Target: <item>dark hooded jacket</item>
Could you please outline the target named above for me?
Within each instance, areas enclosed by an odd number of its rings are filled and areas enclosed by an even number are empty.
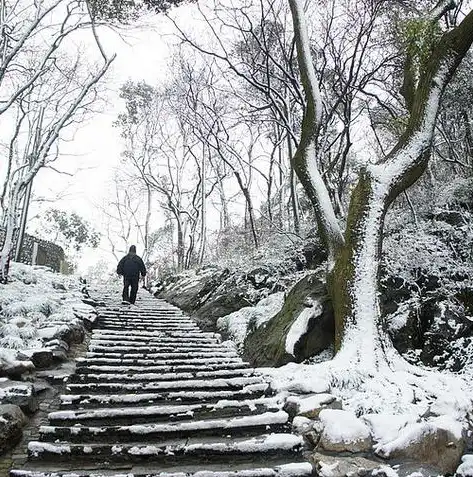
[[[132,246],[129,253],[120,260],[117,267],[117,274],[122,275],[127,278],[139,278],[139,275],[146,276],[146,268],[143,261],[136,253],[136,249]]]

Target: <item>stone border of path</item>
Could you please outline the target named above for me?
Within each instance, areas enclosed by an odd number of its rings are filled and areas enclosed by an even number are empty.
[[[74,373],[76,364],[75,360],[86,353],[91,337],[97,314],[93,315],[78,316],[76,320],[62,326],[59,334],[51,337],[45,344],[44,348],[37,350],[24,357],[30,360],[31,366],[22,365],[9,377],[0,378],[0,477],[7,477],[10,469],[25,464],[27,457],[27,443],[39,434],[40,425],[47,423],[47,416],[51,412],[59,409],[60,397],[65,388],[64,379]],[[94,307],[101,304],[89,298],[84,298],[83,302]]]

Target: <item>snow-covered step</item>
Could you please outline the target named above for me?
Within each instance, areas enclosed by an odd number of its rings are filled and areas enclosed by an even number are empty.
[[[122,324],[126,323],[131,324],[146,324],[144,325],[154,324],[163,326],[166,325],[176,325],[191,326],[197,329],[198,327],[195,321],[185,317],[147,317],[149,318],[141,317],[131,317],[127,316],[113,317],[104,317],[99,314],[99,322],[102,323],[112,322],[118,324]]]
[[[159,337],[163,336],[168,337],[200,337],[220,339],[221,335],[217,333],[199,331],[185,331],[183,332],[174,330],[172,331],[167,330],[159,331],[136,330],[132,330],[126,334],[127,338],[134,337]],[[99,329],[94,329],[92,333],[95,336],[101,336],[109,338],[117,337],[119,338],[123,337],[123,330],[109,330],[101,328]]]
[[[260,383],[247,386],[239,390],[209,391],[186,391],[151,393],[115,394],[101,394],[97,395],[87,394],[77,394],[79,395],[68,394],[60,396],[61,403],[60,404],[61,408],[78,407],[83,407],[86,405],[88,409],[95,407],[100,407],[106,405],[121,406],[140,405],[148,405],[171,401],[176,404],[179,403],[209,403],[224,399],[254,399],[262,396],[268,387],[268,383]]]
[[[159,322],[184,322],[191,323],[195,324],[196,322],[189,317],[184,315],[174,314],[164,314],[156,313],[150,314],[140,313],[138,314],[126,313],[114,315],[106,315],[99,313],[98,318],[108,320],[116,320],[137,321],[150,322],[154,321]]]
[[[188,340],[198,342],[218,342],[220,338],[218,335],[211,333],[204,335],[201,333],[186,333],[176,332],[172,333],[166,332],[152,332],[140,333],[132,331],[128,332],[126,336],[120,335],[116,335],[102,332],[102,330],[92,332],[92,339],[112,341],[111,340],[143,341],[170,340]]]
[[[222,347],[218,350],[212,350],[198,351],[192,350],[192,352],[186,351],[184,352],[180,350],[174,350],[162,352],[114,352],[106,353],[90,351],[86,353],[86,358],[104,358],[127,359],[141,359],[158,360],[162,359],[167,360],[177,359],[196,358],[237,357],[239,356],[234,349]]]
[[[192,380],[202,378],[230,378],[244,376],[244,377],[254,375],[254,368],[243,368],[214,370],[210,371],[180,372],[157,373],[149,372],[138,373],[132,372],[128,374],[122,373],[99,373],[77,374],[72,375],[67,381],[71,383],[77,383],[86,382],[91,383],[96,382],[101,383],[121,381],[122,383],[133,382],[146,382],[151,381],[156,383],[166,381],[177,381]]]
[[[131,347],[137,348],[163,346],[171,346],[177,349],[181,347],[194,348],[201,348],[220,349],[220,344],[215,340],[195,340],[191,338],[186,340],[182,338],[166,338],[147,340],[128,340],[124,338],[120,339],[110,340],[92,337],[89,344],[94,347],[99,346],[105,346],[114,348],[117,347]]]
[[[303,437],[283,432],[255,437],[247,438],[232,437],[175,439],[157,444],[149,444],[145,442],[138,442],[122,444],[108,444],[88,443],[78,444],[31,441],[28,445],[28,451],[30,458],[41,459],[54,459],[55,461],[77,459],[97,460],[110,459],[116,461],[134,462],[147,461],[152,458],[154,464],[175,462],[180,464],[184,461],[198,464],[203,458],[207,461],[222,462],[228,462],[229,458],[236,458],[250,454],[271,455],[277,455],[278,457],[300,453],[303,447]]]
[[[254,415],[215,419],[197,420],[187,420],[179,422],[153,423],[136,424],[120,426],[109,426],[105,425],[99,426],[40,426],[40,440],[52,442],[59,440],[73,443],[90,442],[102,442],[107,439],[115,443],[145,440],[149,443],[161,442],[175,437],[208,436],[247,436],[269,432],[281,432],[287,430],[288,416],[285,411],[276,411]]]
[[[131,330],[154,331],[161,331],[165,330],[174,331],[183,331],[187,330],[192,331],[198,331],[198,327],[195,324],[178,322],[174,323],[161,323],[153,321],[147,322],[126,321],[120,320],[113,321],[111,320],[104,320],[100,319],[99,324],[101,327],[106,328],[123,330],[127,328]]]
[[[107,407],[92,409],[64,410],[51,412],[48,416],[50,425],[68,426],[72,424],[102,425],[105,418],[109,424],[118,421],[123,424],[148,422],[152,419],[157,422],[170,421],[182,421],[190,418],[201,419],[223,417],[238,415],[253,415],[271,412],[280,411],[280,406],[274,398],[261,398],[253,400],[236,400],[220,401],[214,404],[197,403],[173,405],[169,404],[152,406]]]
[[[166,366],[193,365],[197,366],[202,365],[207,365],[233,363],[243,363],[242,359],[239,357],[234,357],[222,357],[190,358],[167,360],[161,359],[157,361],[149,359],[131,359],[124,358],[122,359],[102,357],[80,358],[76,359],[77,367],[85,366],[89,367],[106,365],[113,366],[120,366],[124,367],[129,366],[140,366],[148,368],[159,363],[160,366]]]
[[[127,324],[109,323],[99,324],[103,329],[118,330],[122,330],[126,329],[142,331],[162,331],[166,330],[173,331],[183,331],[188,330],[192,332],[197,330],[197,328],[192,326],[187,325],[183,326],[178,324],[174,325],[145,324]]]
[[[212,470],[212,464],[203,465],[194,471],[189,471],[187,467],[180,471],[178,470],[166,471],[147,470],[135,472],[127,471],[126,472],[114,471],[110,469],[100,469],[88,472],[82,469],[69,471],[45,471],[23,470],[14,470],[10,471],[10,477],[310,477],[316,475],[314,470],[311,464],[307,462],[294,462],[271,466],[267,464],[260,467],[249,464],[243,466],[234,462],[229,464],[228,470],[223,470],[220,463],[217,469]]]
[[[202,352],[219,352],[222,348],[219,346],[192,346],[192,343],[188,346],[184,343],[180,344],[168,344],[148,346],[130,346],[94,345],[90,344],[89,349],[94,352],[100,352],[107,354],[120,352],[125,353],[136,353],[145,351],[149,353],[167,352],[167,353],[180,351],[185,353]]]
[[[184,316],[131,316],[127,315],[115,316],[105,316],[98,314],[99,323],[106,322],[113,322],[118,324],[129,323],[133,324],[134,323],[154,324],[165,325],[174,324],[181,325],[191,325],[197,327],[196,321]]]
[[[105,392],[112,393],[152,392],[172,391],[181,390],[219,390],[240,389],[253,384],[260,384],[265,381],[259,376],[250,376],[248,377],[209,379],[192,379],[185,381],[171,381],[138,383],[123,383],[120,379],[116,382],[98,383],[76,383],[67,384],[66,389],[74,394],[81,393],[101,393]]]
[[[125,366],[121,364],[117,365],[95,365],[91,364],[79,366],[76,367],[76,374],[113,373],[122,373],[126,374],[139,373],[168,373],[195,372],[206,371],[225,370],[249,368],[251,364],[240,361],[238,362],[230,362],[212,363],[204,364],[206,363],[197,364],[193,363],[187,364],[175,364],[153,365],[151,362],[148,366],[130,365]]]

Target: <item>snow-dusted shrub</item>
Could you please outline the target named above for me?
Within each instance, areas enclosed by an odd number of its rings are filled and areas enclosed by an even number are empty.
[[[26,317],[29,323],[30,323],[36,326],[40,326],[48,322],[48,318],[45,314],[38,311],[33,311],[28,313],[27,313]]]
[[[40,334],[40,330],[48,327],[53,332],[60,327],[49,327],[50,323],[55,322],[66,323],[76,319],[74,312],[74,306],[79,308],[83,305],[81,290],[82,286],[76,277],[58,275],[46,267],[33,267],[12,262],[10,280],[7,285],[0,285],[0,363],[15,359],[17,350],[40,348],[44,345],[44,340],[52,337],[44,333]],[[2,359],[3,352],[8,359]]]
[[[471,208],[473,207],[473,178],[469,177],[470,178],[457,178],[453,181],[446,181],[442,183],[440,187],[439,187],[435,196],[435,207],[439,209],[449,209],[453,206],[457,206]]]
[[[37,330],[34,326],[30,325],[26,326],[24,326],[20,328],[19,329],[20,333],[19,334],[22,339],[28,340],[32,338],[37,336]]]
[[[14,323],[8,322],[6,323],[1,325],[0,330],[0,334],[2,337],[11,336],[19,337],[20,335],[20,330]]]
[[[453,275],[464,273],[466,277],[471,269],[471,264],[466,262],[462,257],[473,245],[473,233],[454,231],[452,227],[444,223],[440,224],[430,221],[422,221],[417,224],[408,224],[398,231],[390,234],[385,238],[383,262],[385,269],[386,275],[399,277],[409,282],[414,282],[418,279],[420,274],[435,276],[444,281]],[[458,250],[461,246],[463,251]],[[451,238],[456,234],[455,239]],[[453,246],[450,242],[455,242]]]
[[[7,335],[1,338],[0,339],[0,347],[2,348],[13,349],[18,350],[26,348],[24,340],[21,337],[13,335]]]

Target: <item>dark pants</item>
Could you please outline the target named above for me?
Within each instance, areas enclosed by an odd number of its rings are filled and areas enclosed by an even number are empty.
[[[123,301],[128,301],[132,304],[134,304],[136,300],[136,297],[139,284],[139,277],[124,277],[124,286],[122,295]],[[131,290],[128,289],[131,287]]]

